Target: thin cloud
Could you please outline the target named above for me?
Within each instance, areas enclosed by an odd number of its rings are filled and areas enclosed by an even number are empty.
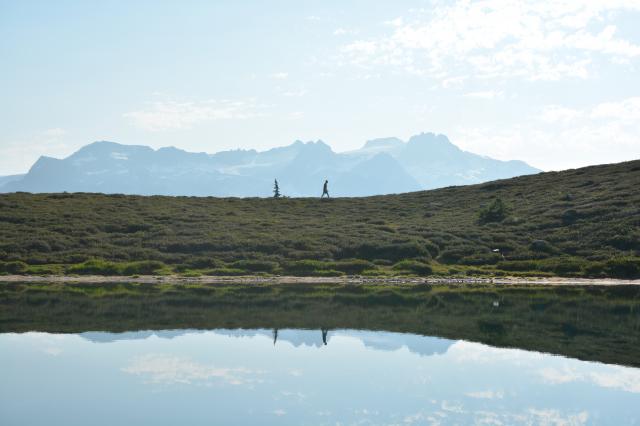
[[[301,97],[306,95],[307,94],[307,90],[303,89],[298,89],[300,90],[291,90],[282,92],[282,95],[286,97]]]
[[[464,94],[463,96],[468,98],[485,99],[490,100],[498,98],[503,96],[503,92],[499,91],[500,92],[494,91],[477,91],[475,92],[469,92]]]
[[[632,97],[620,100],[605,102],[582,108],[573,108],[560,105],[549,105],[542,108],[536,114],[508,126],[498,124],[489,126],[460,127],[450,132],[450,136],[464,149],[474,152],[481,152],[494,158],[506,160],[521,159],[535,166],[542,165],[548,170],[559,170],[596,164],[620,162],[640,158],[640,145],[637,138],[640,133],[640,97]]]
[[[45,137],[54,138],[58,138],[66,135],[67,133],[65,129],[59,128],[52,128],[44,131],[43,134]]]
[[[528,80],[558,80],[570,78],[586,79],[591,76],[595,55],[602,55],[612,63],[622,63],[640,57],[640,47],[619,35],[614,21],[617,12],[628,10],[640,11],[640,3],[631,1],[587,2],[576,0],[563,2],[518,0],[514,1],[494,0],[471,2],[460,0],[453,4],[436,6],[431,12],[418,14],[410,23],[400,18],[385,22],[393,29],[382,37],[357,40],[341,47],[342,61],[366,67],[385,65],[414,74],[420,74],[442,79],[449,78],[451,70],[464,69],[478,78],[516,78]]]
[[[253,100],[242,100],[238,101],[226,100],[206,100],[197,102],[159,101],[150,103],[148,108],[125,113],[124,117],[130,120],[137,127],[150,131],[159,131],[189,128],[199,123],[222,120],[244,120],[264,116],[264,106],[259,105]]]

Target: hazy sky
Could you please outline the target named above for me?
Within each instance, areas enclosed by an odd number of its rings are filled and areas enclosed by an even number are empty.
[[[62,158],[90,141],[105,140],[158,147],[171,145],[191,151],[213,152],[235,148],[263,149],[302,140],[323,139],[337,151],[355,149],[371,138],[393,136],[404,138],[423,131],[443,133],[464,149],[502,159],[520,159],[547,170],[640,158],[640,0],[430,1],[76,1],[0,0],[0,175],[25,172],[41,154]]]

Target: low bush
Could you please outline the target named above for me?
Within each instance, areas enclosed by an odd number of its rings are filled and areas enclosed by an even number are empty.
[[[155,274],[167,267],[163,262],[151,260],[121,263],[107,261],[100,259],[91,259],[80,264],[72,265],[67,268],[66,272],[71,274],[90,275],[146,275]]]
[[[251,272],[262,272],[273,273],[279,268],[279,264],[276,262],[257,260],[239,260],[234,262],[230,265],[232,268],[239,269]]]
[[[216,276],[239,276],[246,275],[245,271],[240,269],[223,267],[224,268],[216,268],[209,270],[205,272],[205,275]]]
[[[509,260],[507,261],[502,261],[497,263],[496,268],[506,271],[533,271],[538,269],[538,262],[533,260]]]
[[[369,269],[374,269],[376,266],[371,262],[366,260],[358,259],[352,259],[348,260],[345,260],[332,263],[332,268],[336,270],[341,271],[347,274],[360,274]]]
[[[327,264],[323,262],[315,260],[299,260],[297,261],[286,262],[284,266],[285,273],[293,275],[311,275],[318,271],[329,269]]]
[[[159,261],[147,260],[149,261],[140,261],[132,262],[121,265],[119,265],[121,269],[121,274],[126,275],[150,275],[155,274],[159,272],[166,267],[164,263]]]
[[[553,273],[561,276],[566,275],[574,275],[580,273],[587,265],[587,260],[576,258],[552,258],[539,261],[539,270],[546,272],[553,272]]]
[[[633,279],[640,278],[640,258],[636,257],[621,257],[608,260],[605,264],[604,270],[607,275],[612,277],[626,279]]]
[[[112,262],[105,261],[100,259],[91,259],[82,263],[70,266],[67,270],[68,273],[75,274],[88,275],[92,274],[97,275],[119,275],[119,269],[116,263]]]
[[[529,249],[534,252],[553,253],[555,250],[553,246],[548,242],[545,240],[533,240],[529,246]]]
[[[340,259],[354,258],[370,260],[380,259],[384,259],[396,262],[400,260],[409,258],[429,256],[430,254],[425,244],[417,242],[406,242],[402,243],[380,244],[372,244],[368,243],[351,245],[341,248],[335,256]]]
[[[461,262],[459,261],[465,257],[474,255],[477,251],[471,247],[456,247],[454,248],[450,248],[442,251],[438,259],[441,263],[448,264],[455,264]]]
[[[310,276],[323,277],[335,277],[344,276],[345,274],[344,272],[330,269],[326,269],[328,270],[316,270],[311,273],[310,272]]]
[[[393,265],[392,269],[396,271],[407,272],[413,273],[419,275],[431,275],[433,272],[431,266],[425,263],[413,260],[403,260]]]
[[[503,258],[500,254],[491,252],[486,253],[477,253],[470,256],[465,256],[459,259],[457,263],[464,265],[488,265],[495,264]]]

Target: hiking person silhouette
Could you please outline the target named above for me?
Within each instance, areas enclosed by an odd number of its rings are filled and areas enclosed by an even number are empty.
[[[321,196],[321,200],[326,194],[327,198],[330,198],[328,190],[328,180],[325,180],[323,187],[323,192]]]

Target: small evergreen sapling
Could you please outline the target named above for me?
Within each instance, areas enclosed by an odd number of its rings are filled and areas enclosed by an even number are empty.
[[[281,194],[279,190],[279,185],[277,180],[276,178],[274,182],[273,197],[276,198],[280,198],[281,196]]]

